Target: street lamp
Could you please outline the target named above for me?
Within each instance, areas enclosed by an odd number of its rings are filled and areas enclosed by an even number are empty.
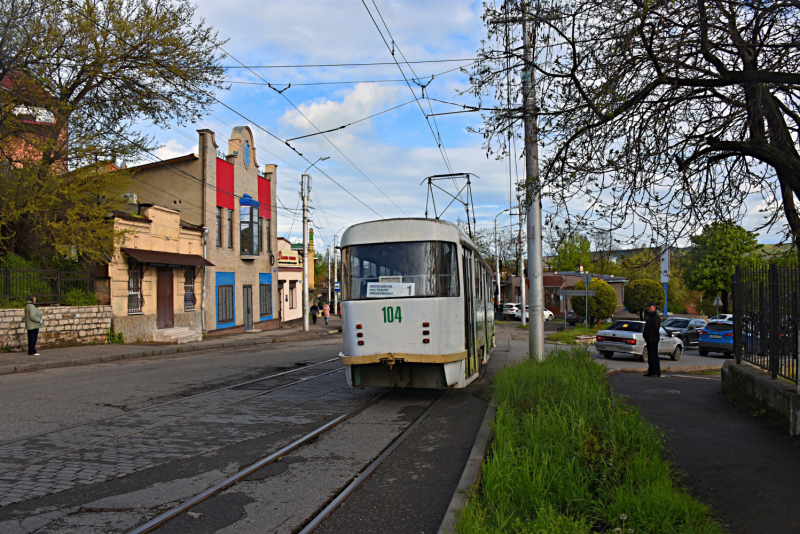
[[[309,283],[308,260],[308,198],[311,188],[310,183],[311,179],[310,175],[306,174],[310,168],[314,167],[319,162],[329,159],[329,157],[320,157],[305,170],[301,177],[301,195],[303,203],[303,308],[303,331],[309,331]]]
[[[514,208],[508,208],[503,210],[496,215],[494,219],[494,245],[496,260],[496,278],[498,299],[499,301],[500,293],[500,273],[499,250],[497,236],[497,217],[504,213],[509,211]]]

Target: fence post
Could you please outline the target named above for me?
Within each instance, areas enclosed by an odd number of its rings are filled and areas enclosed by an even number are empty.
[[[11,296],[11,284],[10,271],[8,267],[4,267],[5,287],[5,293],[6,297],[10,300]]]
[[[743,334],[742,331],[742,278],[740,266],[736,266],[733,278],[733,294],[734,336],[734,348],[735,360],[737,364],[741,364],[742,360]]]
[[[774,263],[769,266],[768,281],[768,286],[769,290],[768,297],[769,321],[768,349],[770,370],[773,379],[777,379],[779,363],[779,333],[780,307],[778,304],[778,278],[777,267]]]
[[[60,268],[56,270],[56,290],[58,305],[60,305],[62,300],[61,289],[61,272]]]

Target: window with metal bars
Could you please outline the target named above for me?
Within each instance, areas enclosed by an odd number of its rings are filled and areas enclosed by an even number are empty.
[[[296,296],[297,282],[290,282],[289,295],[289,305],[290,309],[296,309]]]
[[[128,299],[128,315],[142,314],[143,303],[142,288],[142,264],[131,258],[129,262]]]
[[[268,316],[272,315],[272,288],[271,284],[260,284],[259,289],[260,316]]]
[[[226,323],[234,321],[233,294],[233,285],[219,285],[217,288],[217,301],[218,323]]]
[[[194,266],[186,266],[184,274],[184,307],[185,311],[190,311],[195,309],[196,301],[196,297],[194,287],[195,270]]]
[[[217,229],[216,240],[216,246],[222,248],[222,208],[217,207],[216,218]]]

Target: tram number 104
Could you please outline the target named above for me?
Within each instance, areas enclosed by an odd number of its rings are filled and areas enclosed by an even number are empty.
[[[383,315],[383,323],[392,323],[396,320],[400,324],[402,321],[401,307],[397,306],[396,308],[390,307],[382,307]]]

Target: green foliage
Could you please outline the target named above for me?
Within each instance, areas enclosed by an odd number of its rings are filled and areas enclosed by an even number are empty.
[[[66,306],[88,306],[97,305],[98,303],[97,299],[94,293],[78,288],[73,288],[65,292],[62,296],[61,305]]]
[[[118,344],[122,345],[125,344],[123,332],[116,332],[111,328],[107,328],[107,338],[109,343],[114,344]]]
[[[712,223],[704,227],[702,234],[691,238],[693,246],[689,254],[690,260],[684,273],[688,287],[706,294],[720,294],[723,304],[722,311],[727,313],[728,297],[731,287],[733,273],[737,265],[744,265],[750,262],[759,263],[763,261],[756,253],[761,247],[757,242],[757,234],[747,231],[743,227],[729,223]]]
[[[651,301],[655,302],[657,309],[663,309],[666,298],[662,284],[653,280],[645,279],[631,281],[625,288],[623,303],[629,312],[638,314],[640,319],[643,319],[647,304]]]
[[[722,534],[722,528],[711,519],[709,508],[696,500],[679,484],[672,468],[665,460],[660,432],[642,418],[635,407],[625,405],[622,399],[609,396],[610,387],[602,376],[606,369],[590,360],[583,349],[553,351],[544,362],[530,360],[506,368],[495,377],[494,397],[497,403],[497,414],[493,425],[494,437],[489,455],[483,464],[480,490],[458,514],[457,531],[462,534],[589,534],[593,532],[630,532],[654,534]]]
[[[9,299],[5,297],[0,297],[0,309],[5,309],[24,308],[27,302],[23,299]]]
[[[588,305],[589,323],[592,324],[598,319],[604,319],[612,317],[617,305],[617,298],[616,293],[610,285],[602,280],[595,279],[590,282],[589,286],[589,290],[594,290],[597,294],[593,297],[588,297]],[[581,315],[585,315],[586,311],[586,297],[580,296],[572,296],[572,310]],[[579,281],[574,285],[573,289],[585,289],[583,281]]]
[[[563,240],[557,245],[555,255],[551,261],[551,267],[556,271],[577,271],[579,268],[579,263],[583,265],[584,271],[593,273],[594,269],[590,248],[591,244],[588,238],[578,233]]]

